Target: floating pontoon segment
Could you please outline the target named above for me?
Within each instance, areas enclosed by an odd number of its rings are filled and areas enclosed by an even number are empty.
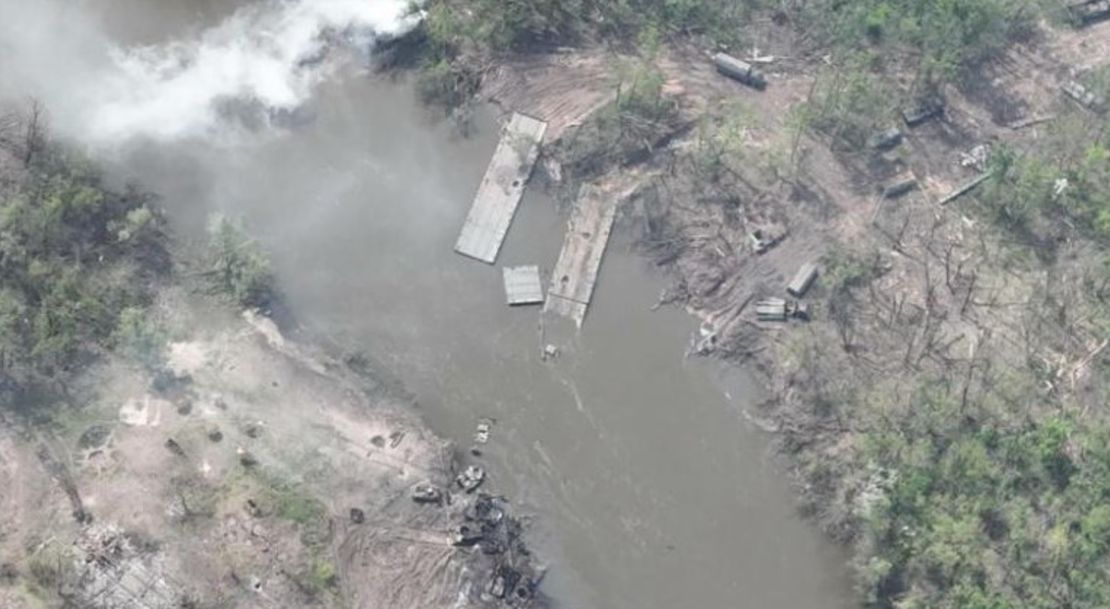
[[[504,128],[500,140],[478,190],[455,247],[456,252],[490,264],[495,261],[513,217],[522,197],[524,189],[539,154],[539,148],[546,130],[546,122],[516,113]]]
[[[539,270],[538,266],[503,267],[503,277],[507,304],[511,306],[535,304],[542,304],[544,300]]]

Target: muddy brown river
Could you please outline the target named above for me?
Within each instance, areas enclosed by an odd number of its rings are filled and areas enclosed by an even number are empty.
[[[354,61],[316,87],[295,125],[228,146],[200,138],[125,145],[117,171],[162,194],[178,236],[198,239],[212,210],[241,215],[270,252],[289,306],[305,329],[367,353],[405,385],[433,429],[466,447],[481,416],[497,420],[483,460],[496,488],[533,516],[532,545],[550,569],[543,588],[558,607],[593,609],[695,608],[832,609],[854,606],[842,553],[797,515],[785,475],[771,464],[766,438],[745,422],[742,411],[759,397],[757,388],[741,374],[683,356],[696,323],[679,310],[650,310],[665,283],[632,249],[628,227],[619,227],[603,265],[595,300],[581,333],[550,327],[550,338],[566,347],[557,361],[542,361],[538,308],[506,308],[499,269],[453,254],[453,244],[496,141],[496,113],[480,109],[471,138],[458,137],[444,120],[420,106],[409,84],[370,74]],[[77,2],[96,16],[107,37],[124,46],[189,36],[226,16],[232,2]],[[534,190],[526,195],[497,264],[554,265],[565,224],[552,200]]]

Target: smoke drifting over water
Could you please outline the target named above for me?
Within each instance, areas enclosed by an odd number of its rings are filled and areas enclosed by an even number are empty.
[[[225,132],[231,123],[225,120],[230,109],[248,109],[256,120],[297,109],[311,95],[313,88],[331,73],[335,66],[327,57],[334,46],[354,43],[365,48],[378,36],[403,34],[419,21],[407,0],[261,0],[240,9],[219,24],[193,37],[147,47],[121,48],[99,32],[95,20],[80,10],[82,5],[56,0],[0,0],[0,82],[0,93],[40,96],[51,112],[54,125],[68,134],[91,144],[108,145],[139,137],[167,140]]]

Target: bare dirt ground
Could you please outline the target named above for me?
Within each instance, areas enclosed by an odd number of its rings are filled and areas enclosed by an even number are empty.
[[[613,75],[615,62],[619,58],[601,50],[592,51],[520,56],[494,66],[483,75],[480,95],[502,107],[526,114],[548,122],[546,134],[548,141],[558,140],[567,129],[580,124],[586,117],[615,97],[617,79]]]
[[[157,377],[117,360],[90,370],[79,392],[91,395],[90,406],[60,415],[57,429],[17,435],[14,421],[0,426],[0,561],[6,574],[0,582],[0,607],[18,609],[73,603],[82,608],[283,607],[419,608],[533,606],[533,583],[539,578],[519,538],[520,528],[503,500],[462,492],[453,482],[458,463],[450,447],[427,430],[404,401],[382,387],[355,358],[344,361],[285,339],[270,320],[249,314],[242,319],[192,308],[185,298],[170,294],[160,308],[177,332],[167,351],[168,373]],[[420,505],[410,498],[414,486],[427,483],[440,490],[444,500]],[[470,529],[466,544],[457,545],[462,526]]]

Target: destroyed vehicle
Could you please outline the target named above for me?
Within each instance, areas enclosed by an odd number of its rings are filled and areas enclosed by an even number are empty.
[[[761,90],[765,88],[767,83],[765,77],[750,64],[724,53],[717,53],[713,58],[713,62],[718,72],[723,75],[756,89]]]
[[[1079,27],[1083,27],[1089,25],[1105,20],[1110,19],[1110,0],[1087,0],[1087,1],[1071,4],[1066,7],[1072,18]]]
[[[918,187],[918,183],[915,178],[909,177],[897,181],[885,187],[882,192],[882,196],[887,199],[892,199],[900,197],[914,190]]]
[[[517,601],[522,601],[533,598],[535,595],[536,589],[538,586],[538,581],[522,576],[513,590],[512,595]]]
[[[919,102],[917,105],[903,110],[902,115],[905,122],[909,127],[917,127],[925,123],[942,116],[944,112],[944,102],[938,98],[929,98]]]
[[[522,574],[518,571],[506,565],[502,565],[495,576],[491,581],[488,587],[488,592],[493,596],[500,599],[512,592],[523,578]]]
[[[870,141],[870,147],[875,150],[882,151],[890,150],[896,147],[902,142],[903,136],[902,132],[896,128],[891,128],[873,136]]]
[[[780,298],[769,298],[758,301],[756,304],[757,321],[776,322],[785,322],[791,318],[806,320],[809,318],[808,311],[808,307],[800,303]]]
[[[414,502],[421,503],[439,503],[442,498],[442,493],[440,489],[430,483],[421,483],[412,488],[411,496]]]
[[[502,522],[505,516],[505,510],[499,505],[499,501],[491,496],[484,493],[480,494],[475,502],[465,510],[464,517],[471,521],[482,522],[492,526],[497,526]]]
[[[787,303],[784,299],[778,298],[769,298],[757,302],[756,306],[757,318],[761,321],[775,321],[782,322],[787,320]]]
[[[1060,87],[1066,95],[1084,107],[1096,113],[1103,113],[1106,109],[1106,101],[1080,83],[1073,80],[1072,79]]]
[[[785,236],[784,232],[767,228],[758,228],[749,233],[749,238],[753,251],[757,254],[762,254],[778,244]]]
[[[468,493],[472,492],[482,484],[485,478],[485,472],[480,466],[472,465],[468,467],[456,477],[456,482],[461,489]]]
[[[818,270],[817,265],[811,262],[807,262],[801,266],[792,280],[787,287],[787,291],[790,295],[800,298],[806,293],[816,279],[818,274]]]
[[[491,580],[487,589],[487,592],[494,597],[499,599],[504,598],[506,586],[506,581],[503,575],[497,575]]]

